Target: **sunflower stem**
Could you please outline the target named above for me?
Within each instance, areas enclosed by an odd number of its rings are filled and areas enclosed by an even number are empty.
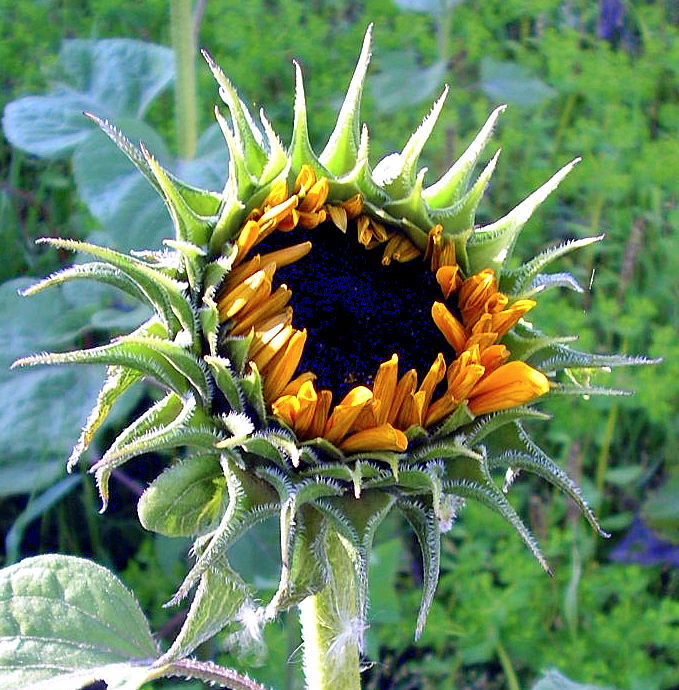
[[[357,617],[356,583],[353,565],[339,535],[330,528],[326,540],[326,546],[330,575],[326,587],[319,593],[305,599],[300,605],[300,617],[303,641],[303,663],[307,690],[360,690],[359,643],[361,635],[361,623]]]
[[[175,118],[178,152],[180,158],[189,159],[194,157],[197,144],[197,115],[194,32],[191,10],[191,0],[170,0],[171,35],[175,61]]]

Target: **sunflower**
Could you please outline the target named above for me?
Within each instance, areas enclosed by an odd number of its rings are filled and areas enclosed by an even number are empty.
[[[195,561],[172,602],[196,592],[185,624],[165,659],[182,657],[227,625],[249,632],[291,605],[302,605],[305,638],[325,646],[315,672],[357,665],[367,608],[367,562],[375,528],[395,508],[418,535],[424,566],[423,596],[415,634],[421,633],[438,579],[440,538],[467,499],[479,501],[507,519],[546,570],[545,558],[493,475],[524,470],[538,475],[569,494],[595,529],[599,526],[574,483],[528,436],[523,420],[549,418],[528,404],[553,395],[613,393],[588,384],[590,370],[648,360],[586,354],[564,344],[572,339],[545,336],[524,319],[545,289],[562,286],[580,288],[572,275],[542,273],[552,260],[602,238],[579,239],[551,248],[515,268],[507,268],[522,226],[577,162],[570,163],[496,223],[475,227],[475,212],[497,161],[497,153],[474,180],[472,175],[503,107],[496,109],[459,160],[428,188],[417,160],[444,104],[447,88],[401,151],[386,156],[372,169],[368,159],[368,129],[359,120],[361,94],[370,56],[369,29],[334,130],[320,156],[310,146],[302,74],[297,64],[292,142],[285,149],[262,111],[259,127],[231,83],[207,54],[230,118],[214,110],[230,152],[228,181],[220,193],[192,188],[164,170],[142,144],[138,149],[110,123],[90,115],[154,186],[167,205],[176,232],[164,251],[125,254],[83,242],[49,238],[44,243],[93,255],[96,261],[64,269],[27,290],[28,295],[62,282],[87,278],[111,284],[153,307],[154,315],[132,333],[90,350],[27,357],[16,364],[107,363],[105,383],[68,464],[73,469],[118,398],[130,387],[149,377],[164,387],[165,395],[119,434],[105,454],[92,466],[105,509],[112,470],[134,457],[150,452],[173,452],[173,460],[146,490],[137,507],[143,527],[165,535],[192,537]],[[282,568],[278,590],[270,602],[257,606],[249,587],[228,564],[228,548],[254,525],[272,515],[280,520]],[[327,661],[333,649],[338,663]]]

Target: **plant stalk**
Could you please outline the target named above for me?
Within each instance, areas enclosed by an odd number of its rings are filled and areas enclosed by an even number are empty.
[[[328,584],[321,592],[305,599],[300,605],[300,618],[303,642],[303,664],[307,690],[360,690],[359,642],[362,636],[361,624],[357,617],[357,594],[353,564],[340,536],[330,528],[325,540],[330,572]]]
[[[170,0],[171,37],[175,60],[175,122],[177,138],[178,156],[183,159],[191,159],[195,155],[197,143],[197,113],[196,90],[195,53],[194,33],[191,9],[191,0]]]

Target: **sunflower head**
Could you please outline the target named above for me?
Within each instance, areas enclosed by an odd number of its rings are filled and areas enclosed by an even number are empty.
[[[65,281],[89,277],[114,285],[151,306],[155,315],[130,334],[91,350],[28,357],[18,363],[108,363],[107,379],[68,464],[73,468],[118,397],[129,387],[149,377],[165,388],[165,396],[125,429],[93,468],[105,508],[112,471],[132,458],[148,452],[173,451],[175,457],[139,500],[139,517],[145,528],[167,535],[193,537],[195,561],[173,600],[178,602],[197,586],[187,624],[169,654],[185,653],[233,621],[265,620],[323,588],[327,580],[326,531],[334,529],[351,555],[358,589],[357,611],[360,621],[366,615],[367,561],[375,529],[390,511],[398,510],[417,534],[424,562],[423,598],[416,630],[420,634],[437,583],[440,538],[466,499],[477,500],[505,517],[546,570],[545,558],[495,479],[497,473],[533,472],[570,495],[595,529],[601,529],[571,479],[529,438],[522,421],[549,418],[529,405],[553,395],[607,393],[582,382],[577,371],[647,361],[579,352],[564,344],[572,338],[544,336],[525,319],[541,292],[556,285],[580,289],[572,275],[543,273],[550,261],[602,238],[579,239],[549,249],[514,268],[506,268],[521,230],[536,208],[575,165],[571,162],[501,219],[487,226],[475,227],[475,212],[497,162],[497,153],[475,178],[474,172],[503,107],[496,109],[460,159],[439,179],[425,188],[425,169],[418,170],[418,159],[446,100],[447,88],[401,150],[370,166],[367,127],[360,125],[359,106],[370,55],[369,29],[335,127],[320,156],[310,146],[302,73],[297,64],[293,136],[285,149],[262,111],[259,125],[220,68],[205,54],[229,113],[214,112],[229,149],[228,179],[222,192],[193,189],[163,169],[143,145],[136,149],[111,123],[89,115],[143,173],[165,201],[176,230],[165,251],[124,255],[107,248],[70,240],[46,239],[55,246],[91,254],[97,261],[63,270],[26,291],[30,294]],[[280,519],[282,569],[277,593],[267,605],[255,607],[248,587],[228,564],[228,548],[255,524],[272,515]]]

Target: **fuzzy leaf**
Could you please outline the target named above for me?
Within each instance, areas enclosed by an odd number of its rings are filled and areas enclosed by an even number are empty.
[[[147,622],[135,598],[112,573],[89,561],[69,556],[46,555],[30,558],[0,571],[0,689],[5,690],[71,690],[99,680],[106,680],[110,689],[124,686],[132,690],[141,686],[149,675],[149,668],[158,655],[158,647],[152,636]]]
[[[225,358],[217,356],[204,356],[204,360],[209,366],[215,380],[216,385],[224,395],[228,403],[235,412],[243,412],[244,397],[235,374],[231,369],[231,364],[229,360]]]

